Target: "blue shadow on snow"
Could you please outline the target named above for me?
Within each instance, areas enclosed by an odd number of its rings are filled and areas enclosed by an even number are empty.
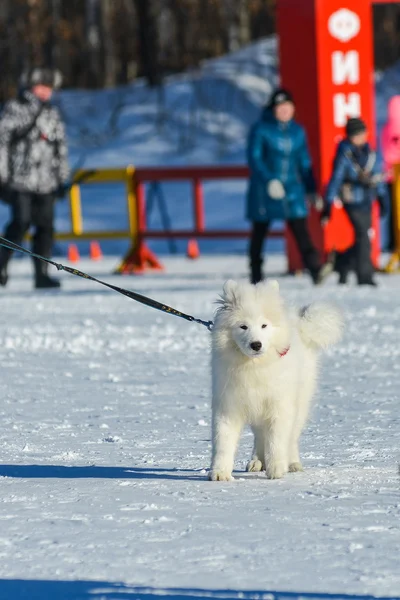
[[[199,470],[181,469],[150,468],[101,466],[74,466],[52,465],[20,465],[16,464],[0,465],[0,477],[31,479],[53,478],[66,479],[151,479],[174,480],[205,480],[207,477],[205,473],[201,474]]]
[[[124,584],[98,581],[86,581],[14,580],[0,579],[0,600],[122,600],[126,598],[138,600],[148,600],[164,598],[168,600],[193,600],[207,598],[221,600],[248,600],[264,598],[271,600],[375,600],[374,596],[367,596],[315,593],[282,592],[272,591],[243,591],[221,590],[181,589],[169,589],[137,587]],[[399,597],[383,598],[379,600],[399,600]]]

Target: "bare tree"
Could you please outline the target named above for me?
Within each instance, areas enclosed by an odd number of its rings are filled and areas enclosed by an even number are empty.
[[[115,45],[113,37],[112,24],[113,15],[112,8],[112,0],[103,0],[101,4],[102,13],[101,17],[102,31],[104,50],[104,85],[108,87],[116,84],[116,79],[115,75],[116,71],[116,66]]]
[[[47,60],[46,62],[53,67],[59,67],[60,59],[60,33],[59,28],[61,20],[61,14],[62,4],[61,0],[51,0],[51,19],[50,30],[48,38]]]
[[[2,69],[0,81],[0,102],[15,94],[21,70],[37,65],[55,65],[63,72],[65,85],[69,87],[91,87],[99,88],[127,83],[139,76],[146,78],[150,85],[158,85],[164,75],[198,67],[202,61],[239,48],[251,41],[275,32],[276,0],[0,0],[0,58]],[[381,70],[400,58],[400,6],[381,4],[374,9],[375,43],[376,66]]]
[[[100,24],[101,13],[100,0],[86,0],[85,23],[86,50],[88,77],[87,84],[91,87],[99,87],[103,84],[102,77],[102,57],[101,53],[102,45],[102,40]]]
[[[383,5],[374,6],[374,25],[375,47],[375,64],[378,69],[383,69],[400,58],[400,6],[397,4]]]
[[[158,38],[157,21],[155,7],[155,2],[150,2],[147,0],[134,0],[138,22],[138,35],[140,63],[140,69],[139,74],[143,75],[147,80],[150,86],[154,86],[160,84],[161,80],[161,75],[159,67],[158,54]]]

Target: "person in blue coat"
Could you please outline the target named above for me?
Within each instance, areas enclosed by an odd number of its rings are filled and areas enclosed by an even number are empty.
[[[248,140],[247,156],[250,169],[250,178],[247,199],[247,217],[252,223],[252,231],[249,251],[252,283],[256,283],[262,279],[262,251],[264,239],[273,220],[285,220],[295,239],[304,263],[315,283],[320,283],[327,273],[323,266],[318,252],[312,243],[307,224],[308,208],[308,200],[317,198],[311,158],[309,154],[305,129],[294,120],[295,106],[293,98],[289,91],[279,88],[272,96],[260,119],[251,129]]]
[[[366,285],[377,286],[373,277],[374,269],[371,258],[371,249],[370,236],[372,229],[372,215],[371,211],[374,200],[378,199],[381,209],[381,215],[386,214],[389,206],[388,191],[381,165],[376,153],[367,142],[368,134],[366,125],[361,118],[350,118],[346,126],[346,138],[338,144],[333,166],[333,172],[327,188],[325,197],[327,206],[324,217],[328,219],[332,205],[336,200],[342,204],[354,228],[355,240],[353,247],[346,252],[337,255],[336,264],[336,269],[339,273],[339,284],[346,284],[350,270],[355,270],[359,285]]]

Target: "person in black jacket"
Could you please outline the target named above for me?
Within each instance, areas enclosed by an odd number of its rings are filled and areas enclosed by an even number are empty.
[[[374,269],[371,259],[370,233],[372,229],[372,220],[371,215],[372,203],[376,198],[380,202],[382,216],[388,209],[388,193],[384,175],[376,154],[367,141],[368,134],[366,125],[361,118],[350,118],[346,126],[346,137],[339,145],[336,153],[332,175],[326,191],[327,208],[324,217],[329,217],[330,207],[335,200],[341,202],[354,228],[355,240],[353,247],[346,252],[337,254],[335,269],[339,272],[339,283],[346,284],[349,270],[355,270],[359,285],[377,286],[373,276]]]
[[[52,252],[54,232],[54,204],[56,197],[64,195],[69,174],[65,130],[59,111],[50,102],[53,91],[60,84],[59,75],[50,69],[35,68],[24,76],[25,87],[19,96],[6,104],[0,118],[0,185],[2,189],[2,197],[11,208],[11,219],[2,235],[12,242],[20,244],[31,225],[35,226],[32,249],[36,253],[49,258]],[[46,263],[34,259],[35,288],[55,288],[60,286],[59,281],[48,276]],[[8,279],[8,264],[13,252],[1,246],[0,253],[0,285],[6,286]]]

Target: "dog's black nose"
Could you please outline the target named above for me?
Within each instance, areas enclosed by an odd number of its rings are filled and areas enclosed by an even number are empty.
[[[259,351],[262,347],[262,343],[258,341],[254,342],[253,341],[250,345],[251,349],[255,351]]]

